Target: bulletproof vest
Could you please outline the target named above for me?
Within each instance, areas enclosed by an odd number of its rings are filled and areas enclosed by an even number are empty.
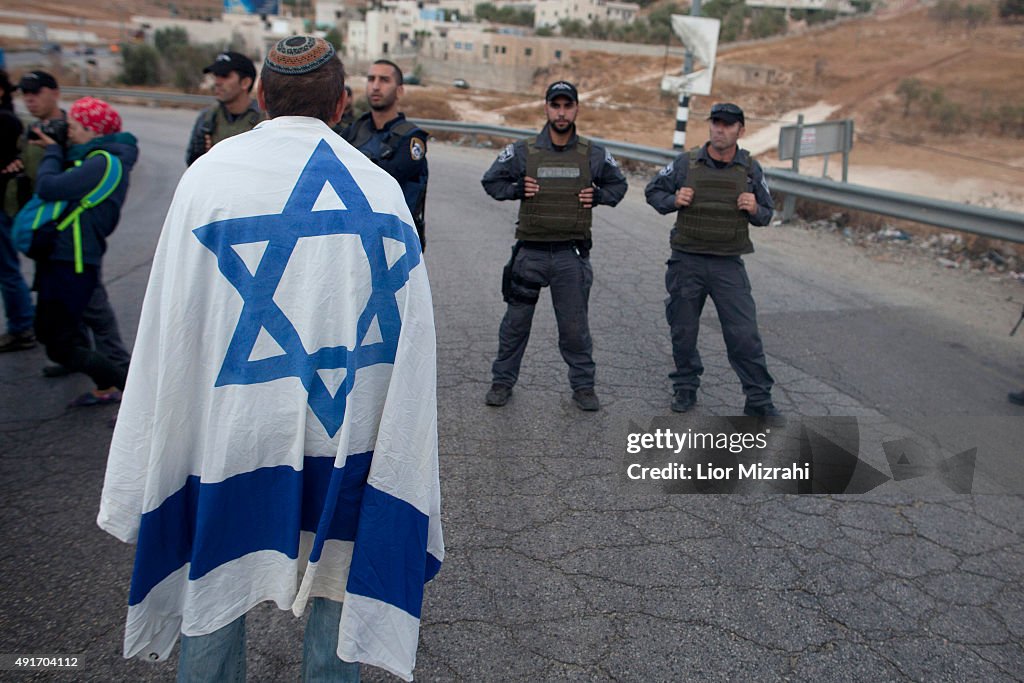
[[[749,215],[737,208],[737,200],[740,194],[747,191],[748,164],[734,164],[722,169],[713,168],[697,160],[698,149],[691,150],[686,186],[695,189],[692,203],[678,212],[671,241],[672,247],[683,251],[721,255],[728,255],[749,253],[754,250],[749,237]]]
[[[218,105],[208,113],[206,123],[213,146],[228,138],[251,130],[264,119],[263,112],[249,110],[232,122],[228,120],[224,107]]]
[[[406,120],[399,121],[391,126],[388,130],[388,134],[375,151],[363,149],[378,131],[373,129],[371,117],[358,119],[353,126],[352,132],[346,140],[355,147],[364,153],[374,163],[380,165],[393,157],[401,140],[418,129],[416,125]]]
[[[540,147],[533,141],[526,147],[526,175],[536,179],[541,189],[535,196],[521,200],[516,238],[521,240],[544,241],[582,240],[591,238],[592,209],[583,208],[578,196],[580,191],[593,185],[589,161],[590,151],[590,141],[580,136],[574,148],[560,152]]]

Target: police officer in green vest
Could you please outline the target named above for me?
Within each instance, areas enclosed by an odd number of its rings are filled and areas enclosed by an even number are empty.
[[[492,367],[492,385],[484,400],[488,406],[504,406],[511,396],[529,338],[535,306],[542,288],[549,285],[558,328],[559,349],[569,368],[568,375],[575,405],[583,411],[597,411],[600,405],[594,390],[595,373],[588,319],[589,294],[593,278],[589,255],[591,247],[592,208],[600,204],[616,206],[626,193],[628,183],[610,153],[577,133],[578,93],[570,82],[558,81],[548,87],[545,98],[546,125],[536,137],[507,145],[481,180],[486,192],[497,200],[521,200],[512,256],[504,272],[502,291],[507,308],[499,330],[499,350]]]
[[[232,136],[251,130],[265,118],[251,92],[256,79],[256,71],[253,62],[246,56],[237,52],[227,51],[218,55],[213,63],[204,69],[203,73],[212,73],[214,77],[214,95],[218,101],[217,105],[204,109],[199,115],[193,128],[186,154],[186,164],[190,165],[217,143]]]
[[[674,393],[671,410],[682,413],[694,408],[703,368],[697,346],[700,317],[708,295],[714,301],[727,349],[728,360],[741,381],[746,398],[744,413],[749,416],[776,416],[780,414],[772,403],[771,391],[774,381],[768,372],[749,281],[741,255],[754,252],[747,225],[767,226],[773,215],[773,203],[761,166],[736,144],[744,131],[745,113],[734,103],[722,103],[713,105],[710,116],[710,140],[702,146],[683,153],[661,170],[645,189],[646,201],[661,214],[676,213],[675,225],[671,233],[671,252],[666,275],[667,300],[666,313],[671,333],[675,371],[670,374]]]

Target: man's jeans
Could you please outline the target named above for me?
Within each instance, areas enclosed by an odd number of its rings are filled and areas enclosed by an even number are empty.
[[[182,636],[178,675],[178,683],[240,683],[246,680],[246,647],[245,614],[226,626],[210,634],[201,636]],[[342,604],[323,598],[314,598],[305,631],[303,651],[302,681],[309,683],[359,683],[361,665],[340,660],[336,653]]]
[[[7,332],[15,334],[31,330],[33,326],[34,310],[29,289],[21,273],[19,258],[11,238],[11,220],[1,208],[0,211],[0,291],[7,320]]]

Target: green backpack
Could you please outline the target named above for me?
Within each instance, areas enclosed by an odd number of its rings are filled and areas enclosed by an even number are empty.
[[[122,181],[123,169],[120,160],[106,151],[96,150],[88,154],[86,159],[100,154],[107,159],[106,171],[97,185],[73,206],[68,201],[44,201],[35,194],[16,214],[12,227],[12,239],[17,249],[34,260],[44,260],[50,257],[56,248],[59,235],[70,226],[72,227],[76,273],[83,272],[80,216],[82,212],[96,206],[108,198]]]

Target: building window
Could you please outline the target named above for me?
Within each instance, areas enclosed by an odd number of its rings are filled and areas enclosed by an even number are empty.
[[[458,49],[462,49],[462,45],[461,41],[456,41],[455,44],[455,49],[460,50]]]
[[[562,51],[560,50],[556,50],[555,53],[555,58],[556,60],[560,60],[562,56]]]
[[[532,48],[527,47],[524,51],[525,52],[525,56],[528,57],[532,56]]]
[[[469,42],[465,43],[465,48],[468,52],[473,50],[473,44],[472,42]]]

